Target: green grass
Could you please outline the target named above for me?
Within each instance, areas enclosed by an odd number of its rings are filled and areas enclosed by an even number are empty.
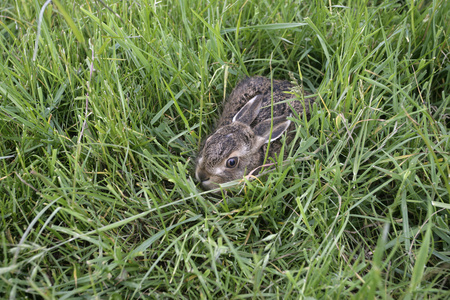
[[[450,125],[450,0],[394,1],[318,1],[122,1],[56,1],[44,11],[40,34],[37,38],[38,16],[44,1],[2,0],[0,23],[0,298],[59,299],[87,298],[110,299],[152,298],[359,299],[444,299],[450,297]],[[259,75],[296,81],[318,97],[310,118],[293,118],[298,125],[295,142],[284,149],[289,158],[256,180],[239,185],[227,193],[202,192],[193,178],[194,160],[200,141],[210,133],[219,114],[224,95],[228,95],[238,80],[248,75]],[[32,59],[38,37],[36,60]]]

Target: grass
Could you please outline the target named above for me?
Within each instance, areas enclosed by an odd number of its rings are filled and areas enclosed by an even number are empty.
[[[55,299],[92,298],[104,299],[163,298],[396,299],[442,299],[450,297],[450,187],[449,183],[450,139],[450,2],[445,0],[415,1],[214,1],[56,1],[44,11],[39,38],[37,34],[39,12],[45,1],[3,0],[0,13],[0,298]],[[289,158],[259,178],[218,194],[202,191],[193,178],[194,160],[200,141],[212,130],[223,100],[239,79],[252,74],[294,80],[317,97],[309,121],[303,116],[292,119],[298,124],[295,142],[284,148]],[[33,57],[37,38],[38,44],[35,61]]]

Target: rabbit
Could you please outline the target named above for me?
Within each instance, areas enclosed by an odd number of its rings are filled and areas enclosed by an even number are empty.
[[[222,114],[219,119],[216,129],[206,140],[200,150],[196,162],[195,176],[205,190],[218,188],[220,184],[241,178],[259,167],[263,164],[269,140],[270,141],[268,156],[274,158],[281,148],[282,144],[279,139],[284,132],[294,130],[295,126],[286,118],[292,115],[291,107],[300,115],[304,113],[309,114],[309,109],[312,99],[305,99],[304,104],[292,94],[286,93],[295,86],[286,80],[271,80],[264,77],[256,76],[247,78],[239,82],[225,102]],[[288,143],[294,135],[292,131],[287,137]],[[272,98],[273,96],[273,119],[271,107]]]

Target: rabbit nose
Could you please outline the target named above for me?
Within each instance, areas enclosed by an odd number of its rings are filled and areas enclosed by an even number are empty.
[[[209,180],[208,174],[207,174],[203,172],[199,171],[197,174],[197,176],[200,182],[205,182],[205,181]]]

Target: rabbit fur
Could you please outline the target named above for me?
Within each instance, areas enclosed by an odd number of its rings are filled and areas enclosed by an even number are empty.
[[[304,103],[288,91],[295,86],[286,80],[272,80],[258,76],[247,78],[239,82],[226,101],[216,129],[206,140],[199,152],[196,162],[196,169],[195,174],[197,179],[206,190],[217,188],[219,184],[239,179],[263,164],[269,140],[268,157],[275,157],[281,148],[282,143],[279,139],[284,132],[288,131],[287,139],[288,143],[293,137],[295,126],[287,119],[290,115],[295,116],[292,112],[291,108],[298,114],[309,113],[309,109],[312,99],[305,99]],[[274,104],[272,108],[270,103]]]

